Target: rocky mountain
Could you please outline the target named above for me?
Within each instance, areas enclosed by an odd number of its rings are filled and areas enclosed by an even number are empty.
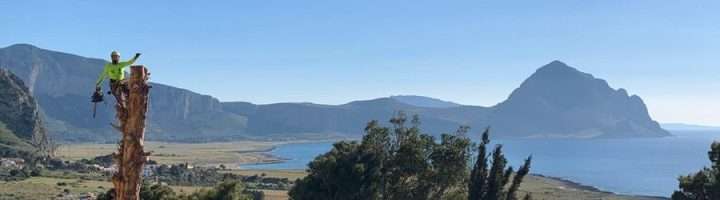
[[[0,68],[0,148],[4,153],[7,148],[18,148],[26,150],[30,148],[30,142],[33,136],[44,131],[43,125],[37,105],[34,99],[30,94],[28,90],[20,79],[7,70]]]
[[[21,138],[28,140],[33,136],[33,134],[41,130],[42,124],[36,102],[21,80],[6,69],[0,69],[0,120],[6,125],[7,129],[11,131]]]
[[[581,72],[559,61],[554,61],[540,68],[513,91],[507,100],[495,106],[495,111],[489,117],[489,123],[496,132],[510,136],[535,137],[577,137],[584,138],[607,137],[654,137],[670,135],[669,133],[661,128],[658,123],[651,119],[641,98],[635,95],[629,96],[624,89],[613,90],[606,81],[596,78],[589,74]]]
[[[72,141],[111,141],[116,139],[118,135],[110,128],[109,124],[114,121],[114,101],[110,95],[106,96],[106,104],[98,104],[97,118],[92,118],[90,96],[94,88],[94,84],[106,61],[100,59],[88,58],[70,54],[47,50],[24,44],[19,44],[0,49],[0,66],[8,69],[17,75],[28,87],[29,91],[37,100],[45,114],[50,133],[56,138]],[[151,83],[153,87],[150,99],[149,111],[148,138],[153,139],[165,139],[182,138],[189,136],[200,138],[205,137],[242,133],[247,119],[221,110],[221,104],[216,98],[161,84]],[[103,84],[104,91],[108,91],[107,84]]]
[[[149,135],[147,136],[151,139],[172,140],[189,140],[200,141],[208,139],[214,139],[234,137],[239,137],[245,133],[247,121],[247,117],[224,111],[222,107],[222,103],[217,99],[208,95],[198,94],[188,90],[173,87],[161,84],[153,83],[150,98],[148,118],[150,122],[148,126]]]
[[[374,119],[384,122],[391,116],[401,110],[410,115],[417,114],[421,116],[423,130],[434,133],[451,132],[461,125],[469,125],[477,130],[490,125],[498,137],[566,137],[583,138],[606,137],[655,137],[669,135],[650,118],[643,102],[637,95],[629,96],[624,89],[611,89],[606,82],[556,61],[541,68],[512,93],[507,100],[493,107],[468,106],[422,96],[397,96],[361,101],[356,101],[341,105],[324,105],[308,103],[283,103],[260,105],[244,102],[221,102],[214,97],[162,84],[152,83],[148,131],[147,138],[157,140],[171,140],[194,141],[240,138],[280,138],[284,139],[341,136],[359,136],[367,122]],[[112,99],[107,105],[99,105],[98,118],[92,119],[89,96],[94,86],[94,82],[105,61],[42,49],[29,45],[15,45],[0,49],[0,66],[7,68],[28,84],[29,91],[38,101],[53,135],[64,140],[76,141],[80,140],[107,141],[115,140],[117,136],[108,125],[113,121]]]

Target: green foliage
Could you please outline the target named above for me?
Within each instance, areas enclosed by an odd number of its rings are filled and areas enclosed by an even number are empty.
[[[711,200],[720,199],[720,142],[714,142],[711,146],[711,150],[707,153],[712,164],[711,168],[705,168],[696,173],[685,176],[679,176],[679,186],[680,190],[673,193],[670,199],[677,200]]]
[[[26,160],[27,164],[34,165],[36,161],[44,158],[36,154],[37,149],[31,145],[28,141],[20,138],[14,133],[0,120],[0,157],[22,158]]]
[[[182,195],[177,195],[169,186],[158,184],[151,184],[146,182],[141,186],[140,199],[145,200],[258,200],[264,198],[264,193],[259,191],[249,190],[241,182],[235,181],[230,181],[221,183],[210,189],[204,189],[193,193],[186,196]],[[110,189],[105,193],[99,195],[97,199],[100,200],[110,200],[114,199],[114,189]]]
[[[469,194],[468,195],[468,199],[473,200],[482,198],[486,192],[486,186],[488,175],[487,155],[486,146],[489,142],[489,129],[486,129],[482,135],[482,139],[478,149],[476,162],[471,172],[470,181],[468,187]]]
[[[245,187],[242,183],[238,182],[224,182],[211,189],[207,190],[202,190],[194,193],[184,198],[190,200],[251,200],[255,198],[252,193],[247,192]]]
[[[158,184],[144,184],[141,186],[140,199],[145,200],[170,200],[177,199],[175,192],[171,188],[166,185]]]
[[[505,199],[510,200],[515,200],[517,199],[516,194],[519,188],[523,178],[529,173],[531,161],[531,157],[528,157],[525,161],[525,162],[517,172],[516,172],[512,182],[507,192],[507,195]],[[531,198],[529,195],[526,195],[524,199]]]
[[[264,189],[285,190],[289,189],[291,182],[288,178],[266,177],[256,175],[250,176],[246,176],[223,172],[213,168],[196,167],[192,168],[188,168],[183,164],[179,165],[159,165],[155,170],[151,178],[156,179],[160,182],[166,183],[170,185],[191,186],[214,186],[227,181],[241,181],[247,184],[248,187],[254,189]]]
[[[115,191],[113,187],[112,189],[110,189],[104,193],[99,194],[96,199],[99,200],[114,200],[114,195]],[[142,187],[141,188],[142,190]]]
[[[377,177],[372,173],[378,173],[372,165],[380,161],[373,155],[361,150],[360,145],[355,142],[340,142],[335,144],[331,151],[311,162],[309,165],[310,170],[320,172],[311,174],[306,178],[296,181],[296,186],[290,192],[290,196],[312,197],[319,200],[326,199],[372,199],[371,196],[377,190],[377,186],[371,185],[376,181],[370,180]],[[315,190],[323,187],[324,191]]]
[[[24,180],[31,177],[33,174],[33,170],[28,167],[26,167],[19,169],[15,169],[1,168],[0,171],[0,180],[3,181],[19,181]]]
[[[10,130],[7,128],[6,124],[1,121],[0,122],[0,144],[9,148],[11,148],[22,151],[28,151],[32,150],[32,146],[27,142],[21,139],[15,134]]]
[[[410,122],[410,126],[406,126],[407,118],[402,112],[390,120],[393,128],[381,127],[377,121],[371,121],[365,128],[366,133],[361,142],[353,142],[342,141],[334,144],[332,150],[319,156],[309,163],[308,176],[298,180],[289,193],[291,199],[299,200],[372,199],[400,200],[413,199],[467,199],[468,189],[473,190],[473,187],[466,187],[470,179],[484,178],[482,186],[488,185],[491,177],[496,182],[495,187],[501,188],[495,191],[497,199],[503,199],[507,196],[514,196],[514,192],[505,193],[501,186],[507,185],[512,169],[505,170],[506,162],[499,147],[495,151],[494,165],[491,171],[499,175],[488,176],[484,147],[479,150],[483,161],[475,164],[484,163],[477,169],[486,169],[485,172],[473,169],[471,177],[468,165],[472,157],[474,145],[466,135],[470,127],[460,127],[454,134],[442,134],[439,141],[432,136],[421,132],[419,119],[415,115]],[[523,177],[529,170],[529,158],[519,172],[525,173],[512,180],[516,190]],[[490,142],[486,137],[480,145],[483,146]]]
[[[478,152],[476,161],[471,173],[470,181],[468,184],[468,200],[516,200],[518,199],[516,194],[525,175],[529,173],[531,161],[531,157],[527,158],[524,163],[516,173],[510,166],[506,168],[507,162],[502,152],[502,145],[497,145],[491,154],[492,160],[492,164],[488,170],[488,158],[486,146],[489,144],[489,129],[486,129],[482,135],[481,143],[478,146]],[[509,182],[512,176],[512,183]],[[528,196],[524,198],[532,198]]]

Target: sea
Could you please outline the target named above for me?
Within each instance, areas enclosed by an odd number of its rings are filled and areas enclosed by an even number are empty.
[[[592,186],[602,190],[622,194],[658,196],[669,197],[678,186],[677,178],[681,175],[687,175],[709,165],[708,153],[711,143],[715,140],[720,140],[720,131],[674,131],[672,137],[654,138],[610,139],[505,139],[492,141],[503,145],[503,149],[510,164],[516,168],[521,165],[526,157],[532,155],[531,173],[561,178],[582,184]],[[243,165],[242,168],[253,169],[290,169],[297,170],[306,169],[309,162],[317,156],[330,150],[334,142],[319,142],[315,143],[294,143],[281,145],[272,151],[274,155],[288,159],[287,162],[267,164]]]

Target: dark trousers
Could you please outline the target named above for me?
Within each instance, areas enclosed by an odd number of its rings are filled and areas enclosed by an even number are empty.
[[[117,103],[121,105],[123,105],[124,100],[127,99],[127,94],[128,96],[129,91],[124,81],[118,80],[112,80],[111,78],[110,83],[110,91],[115,98]]]

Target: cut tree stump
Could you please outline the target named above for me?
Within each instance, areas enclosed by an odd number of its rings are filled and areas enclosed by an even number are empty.
[[[115,199],[122,200],[139,200],[139,195],[142,178],[143,167],[149,154],[144,151],[143,146],[146,115],[148,104],[149,86],[147,82],[148,78],[148,70],[142,65],[131,66],[131,74],[125,92],[123,99],[126,103],[116,103],[116,116],[119,122],[119,126],[122,133],[122,137],[119,146],[119,150],[114,156],[118,171],[113,175],[112,180],[115,190]]]

